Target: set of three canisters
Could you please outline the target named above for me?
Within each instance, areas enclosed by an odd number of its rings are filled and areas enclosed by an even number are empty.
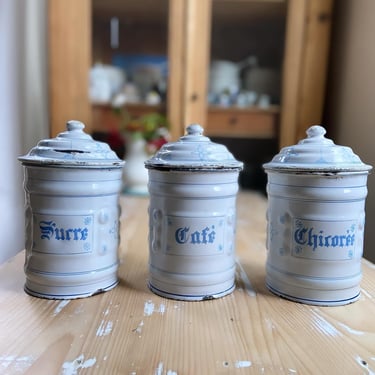
[[[363,163],[349,147],[338,146],[324,136],[325,130],[320,126],[312,126],[307,131],[307,138],[292,146],[283,148],[264,168],[268,175],[267,244],[267,261],[265,267],[265,281],[269,289],[278,295],[300,302],[319,305],[341,305],[355,301],[359,297],[365,216],[364,208],[367,191],[367,177],[371,167]],[[62,299],[85,297],[113,288],[117,283],[120,208],[119,195],[122,185],[122,172],[124,164],[106,143],[96,141],[84,131],[84,125],[78,121],[68,121],[66,130],[53,139],[42,140],[26,155],[19,158],[24,167],[26,253],[25,257],[26,293],[40,297]],[[236,199],[238,191],[238,176],[242,166],[225,147],[204,136],[201,126],[194,124],[187,127],[187,134],[175,142],[167,143],[144,164],[149,173],[149,287],[155,294],[175,299],[196,301],[217,298],[231,293],[235,287],[235,267]]]

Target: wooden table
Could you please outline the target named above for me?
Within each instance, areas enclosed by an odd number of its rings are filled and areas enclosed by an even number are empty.
[[[119,270],[120,284],[111,291],[85,299],[60,301],[35,298],[24,294],[23,251],[0,268],[0,374],[88,374],[166,375],[201,374],[374,374],[375,367],[375,266],[363,259],[363,280],[360,300],[350,305],[335,307],[316,307],[287,301],[272,294],[265,288],[265,224],[266,200],[262,195],[251,192],[241,192],[238,199],[237,266],[237,288],[232,294],[221,299],[198,302],[185,302],[170,300],[154,295],[147,287],[148,270],[147,225],[148,198],[121,197],[122,211],[122,231],[120,251],[121,264]]]

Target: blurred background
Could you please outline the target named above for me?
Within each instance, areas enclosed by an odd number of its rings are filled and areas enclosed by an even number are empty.
[[[27,152],[41,139],[55,136],[65,129],[66,120],[78,119],[86,123],[86,128],[95,138],[109,142],[121,158],[126,156],[126,146],[123,135],[124,112],[134,120],[150,114],[159,114],[168,121],[170,137],[175,140],[184,133],[185,126],[193,122],[199,122],[213,141],[224,143],[234,155],[246,164],[239,180],[242,188],[257,190],[264,195],[266,177],[261,167],[282,147],[296,143],[310,125],[321,124],[327,128],[327,136],[338,144],[350,146],[365,163],[375,165],[374,128],[375,108],[375,79],[372,70],[375,66],[375,47],[371,42],[375,27],[372,17],[375,12],[375,2],[370,0],[60,0],[0,0],[0,118],[2,134],[0,138],[0,159],[2,176],[0,180],[0,263],[24,248],[24,203],[22,168],[16,157]],[[375,181],[372,173],[368,183],[369,193],[366,205],[365,257],[375,262],[375,233],[371,230],[375,223]]]

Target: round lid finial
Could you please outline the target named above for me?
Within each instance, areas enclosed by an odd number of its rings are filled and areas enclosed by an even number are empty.
[[[306,132],[308,138],[319,137],[323,137],[326,133],[326,132],[325,128],[319,125],[314,125],[310,127],[309,127]]]
[[[70,131],[81,131],[83,130],[85,126],[81,121],[75,120],[71,120],[67,122],[67,130]]]
[[[196,124],[191,124],[187,127],[187,131],[188,135],[192,135],[195,136],[199,135],[203,135],[204,130],[203,129],[201,125],[194,123]]]

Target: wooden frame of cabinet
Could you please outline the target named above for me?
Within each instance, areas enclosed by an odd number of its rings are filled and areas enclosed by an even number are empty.
[[[304,136],[304,132],[307,127],[321,121],[323,108],[330,35],[333,0],[287,0],[286,36],[282,80],[282,100],[279,115],[271,111],[269,115],[276,119],[279,126],[273,125],[273,135],[269,127],[262,133],[258,126],[252,128],[251,123],[253,117],[249,116],[249,127],[247,132],[241,124],[240,130],[217,129],[223,135],[232,134],[245,137],[278,137],[280,146],[292,144]],[[64,129],[66,120],[73,118],[80,119],[86,123],[86,130],[90,132],[92,110],[88,96],[88,73],[91,66],[91,0],[49,0],[48,5],[49,31],[49,63],[50,125],[52,137]],[[185,125],[192,122],[198,122],[205,125],[207,120],[207,105],[206,101],[209,55],[211,12],[212,0],[169,0],[169,32],[168,53],[170,76],[168,90],[170,99],[167,105],[167,113],[172,125],[172,138],[175,139],[183,133]],[[223,110],[223,116],[227,116],[229,122],[238,123],[241,112],[230,117]],[[210,129],[210,133],[215,134],[215,129]]]
[[[174,78],[169,80],[169,95],[173,100],[173,105],[167,105],[167,113],[171,123],[175,125],[172,131],[172,138],[176,139],[183,134],[185,125],[195,122],[205,125],[206,121],[207,103],[206,105],[207,89],[207,71],[209,64],[209,54],[210,32],[211,0],[180,0],[178,1],[170,1],[169,16],[169,37],[168,56],[170,76]]]
[[[280,123],[279,144],[283,146],[294,144],[298,140],[306,137],[305,131],[310,125],[319,124],[322,119],[329,52],[333,4],[333,0],[288,0],[288,7],[283,77],[282,94],[282,102]]]
[[[86,123],[86,131],[91,132],[91,105],[89,99],[89,70],[91,66],[91,0],[49,0],[47,4],[48,8],[48,53],[49,59],[48,63],[49,99],[50,135],[55,136],[60,132],[65,130],[65,122],[71,119],[76,119]]]

